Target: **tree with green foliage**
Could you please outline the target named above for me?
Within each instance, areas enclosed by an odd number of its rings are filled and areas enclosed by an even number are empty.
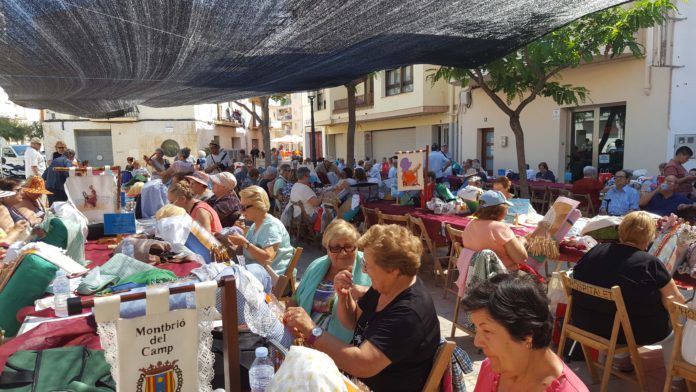
[[[461,82],[462,86],[472,85],[479,88],[508,116],[511,129],[515,137],[518,168],[523,196],[528,197],[524,135],[520,119],[522,111],[539,96],[552,98],[558,105],[576,105],[585,101],[589,93],[585,87],[561,83],[561,70],[580,66],[599,58],[614,58],[622,55],[643,56],[645,50],[638,40],[637,31],[664,23],[669,13],[677,10],[672,0],[638,0],[627,6],[619,6],[587,15],[557,30],[550,33],[507,55],[476,68],[468,69],[449,67],[441,67],[427,76],[432,83],[441,79]]]
[[[28,137],[43,137],[43,129],[40,123],[35,122],[29,125],[20,122],[6,117],[0,117],[0,136],[9,141],[23,142]]]

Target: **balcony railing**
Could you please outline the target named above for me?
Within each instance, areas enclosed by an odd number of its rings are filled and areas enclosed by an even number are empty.
[[[363,94],[356,96],[356,108],[372,107],[374,104],[374,94]],[[334,100],[334,106],[333,111],[334,113],[345,112],[348,110],[348,98],[343,99]]]
[[[226,113],[221,113],[216,117],[214,122],[218,125],[237,127],[243,127],[241,114],[234,113],[230,113],[228,117]]]

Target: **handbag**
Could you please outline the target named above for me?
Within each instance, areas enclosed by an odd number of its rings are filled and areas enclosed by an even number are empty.
[[[94,350],[88,349],[83,346],[73,346],[41,350],[18,351],[9,358],[0,379],[0,390],[7,390],[19,392],[47,392],[61,390],[91,392],[104,392],[115,391],[116,385],[110,373],[110,367],[104,358],[104,350]]]

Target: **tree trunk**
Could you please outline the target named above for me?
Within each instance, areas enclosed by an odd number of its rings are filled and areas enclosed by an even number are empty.
[[[515,137],[518,168],[520,189],[520,194],[521,198],[529,198],[529,191],[526,167],[526,160],[524,144],[524,135],[520,120],[519,114],[516,113],[511,115],[509,121],[511,128]]]
[[[346,167],[353,167],[355,160],[355,141],[356,119],[356,85],[352,82],[345,85],[348,95],[348,115],[347,138]]]
[[[270,123],[269,108],[269,97],[267,96],[260,97],[262,112],[262,121],[263,149],[265,155],[264,159],[264,163],[265,167],[270,167],[271,161],[270,132],[269,121]]]

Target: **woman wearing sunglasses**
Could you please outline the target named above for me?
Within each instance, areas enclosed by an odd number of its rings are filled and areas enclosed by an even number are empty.
[[[298,335],[304,336],[308,344],[330,356],[341,370],[359,379],[375,392],[388,391],[421,391],[430,372],[440,339],[440,328],[438,318],[431,296],[417,275],[423,250],[422,242],[406,228],[398,225],[373,225],[355,244],[364,251],[361,271],[369,275],[372,285],[358,301],[353,297],[354,275],[347,270],[338,272],[334,280],[336,296],[337,317],[345,328],[354,331],[351,341],[348,345],[316,324],[302,307],[291,307],[284,313],[284,324]]]
[[[252,185],[240,191],[240,207],[244,219],[253,222],[250,227],[246,228],[246,236],[235,234],[228,236],[229,241],[236,246],[243,248],[243,254],[247,263],[254,262],[272,270],[278,276],[285,273],[293,255],[294,249],[291,244],[289,235],[284,225],[280,220],[268,213],[270,204],[267,194],[260,186]]]
[[[357,250],[357,241],[360,235],[354,226],[342,219],[336,219],[327,226],[322,239],[322,245],[327,251],[327,255],[314,260],[303,273],[301,282],[293,298],[294,306],[299,306],[305,310],[316,324],[346,344],[350,342],[354,332],[343,327],[337,317],[336,294],[333,283],[337,274],[342,271],[352,272],[352,278],[354,285],[351,290],[353,298],[360,298],[372,284],[368,275],[362,271],[363,252]]]

